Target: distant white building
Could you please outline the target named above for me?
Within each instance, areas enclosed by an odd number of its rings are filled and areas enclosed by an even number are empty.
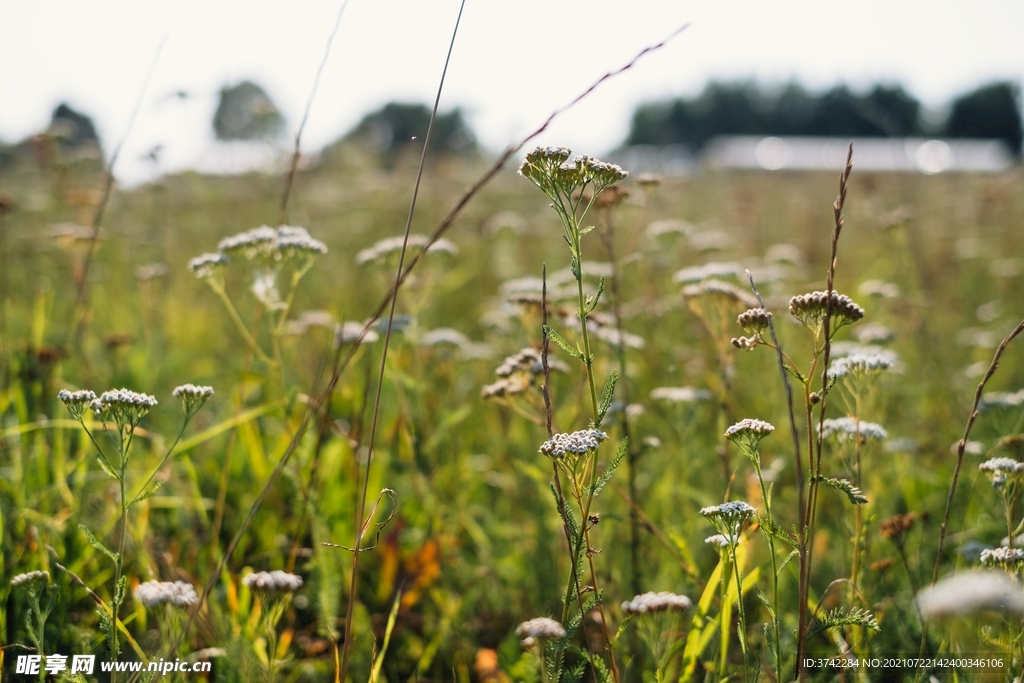
[[[949,172],[998,172],[1013,166],[1014,158],[1003,142],[995,140],[930,139],[917,138],[853,138],[854,162],[859,171],[916,172],[931,174]],[[722,168],[777,170],[840,170],[844,166],[850,138],[798,137],[723,136],[710,140],[703,155],[705,163]]]

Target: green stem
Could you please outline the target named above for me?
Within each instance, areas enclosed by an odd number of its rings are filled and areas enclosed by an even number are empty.
[[[260,348],[257,342],[245,325],[223,287],[209,280],[210,286],[213,290],[223,302],[232,320],[250,348],[261,360],[269,365],[274,365],[274,361]]]
[[[772,568],[773,612],[772,617],[774,633],[774,647],[777,673],[781,672],[782,664],[781,656],[779,606],[779,590],[777,558],[774,534],[775,527],[771,510],[770,500],[760,466],[760,456],[758,452],[755,462],[755,470],[759,483],[763,500],[765,505],[766,517],[769,527],[765,532],[770,551]]]

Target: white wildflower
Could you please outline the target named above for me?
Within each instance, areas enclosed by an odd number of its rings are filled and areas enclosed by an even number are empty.
[[[193,585],[184,581],[164,582],[154,580],[139,584],[134,591],[135,599],[147,607],[151,607],[161,604],[169,604],[179,607],[189,607],[198,603],[198,595]]]
[[[1018,614],[1024,614],[1024,590],[1003,572],[987,571],[970,571],[953,576],[919,592],[916,599],[921,615],[927,619],[940,618],[957,615],[967,615],[987,611]]]
[[[640,615],[668,611],[686,611],[692,607],[692,602],[688,597],[668,592],[648,592],[634,597],[632,600],[623,602],[621,607],[624,614]]]
[[[562,638],[566,636],[566,632],[563,626],[558,622],[552,619],[544,617],[539,617],[520,623],[516,630],[517,636],[540,639]]]

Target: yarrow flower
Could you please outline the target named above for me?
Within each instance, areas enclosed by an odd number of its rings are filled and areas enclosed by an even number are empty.
[[[566,632],[563,626],[558,622],[552,619],[545,617],[538,617],[520,623],[516,630],[517,635],[523,637],[531,637],[537,639],[541,639],[562,638],[566,636]]]
[[[198,595],[193,585],[184,581],[166,582],[153,580],[138,585],[134,591],[135,599],[148,607],[152,607],[162,604],[168,604],[178,607],[189,607],[195,605],[198,601]]]
[[[597,450],[603,440],[608,438],[607,434],[597,429],[588,429],[567,434],[563,433],[554,435],[542,444],[538,451],[554,459],[562,459],[567,453],[582,454]]]
[[[711,521],[720,520],[731,526],[738,526],[756,514],[756,509],[744,501],[730,501],[717,505],[704,507],[699,512]]]
[[[789,303],[789,310],[791,314],[808,328],[817,329],[822,325],[828,311],[829,303],[831,302],[831,315],[835,322],[833,332],[841,326],[855,322],[864,317],[864,310],[847,296],[840,294],[833,290],[830,298],[826,292],[818,291],[792,297]]]
[[[989,392],[984,396],[979,404],[979,410],[984,411],[995,409],[1014,409],[1024,406],[1024,388],[1015,392]]]
[[[738,278],[743,271],[742,267],[739,263],[731,262],[711,262],[703,265],[685,268],[676,272],[673,277],[673,281],[679,284],[686,284],[698,282],[713,278],[725,277]]]
[[[650,396],[652,400],[660,400],[672,403],[687,403],[701,401],[710,400],[711,396],[711,392],[705,389],[700,389],[687,386],[685,387],[659,387],[651,391]]]
[[[1008,481],[1013,482],[1021,481],[1024,477],[1024,463],[1007,457],[995,457],[980,463],[979,470],[988,475],[992,483],[997,489],[1001,489]]]
[[[65,405],[72,417],[77,420],[81,420],[86,409],[91,407],[92,402],[96,400],[96,395],[93,391],[87,390],[70,391],[66,389],[63,389],[58,392],[58,397]]]
[[[371,262],[382,263],[391,254],[401,251],[404,239],[403,235],[381,239],[370,247],[359,251],[356,256],[356,262],[361,265]],[[426,248],[427,253],[446,253],[450,255],[456,255],[460,249],[452,242],[444,238],[438,239],[431,243],[427,236],[418,234],[410,234],[408,238],[407,249],[419,249]]]
[[[857,438],[868,440],[882,440],[887,438],[887,432],[880,424],[864,421],[858,421],[848,417],[832,418],[824,420],[822,426],[822,438],[834,438],[841,443]]]
[[[303,584],[303,580],[300,576],[279,570],[268,572],[258,572],[247,575],[243,580],[243,584],[255,592],[270,593],[291,593],[297,591]]]
[[[239,255],[248,260],[264,257],[269,257],[273,255],[278,237],[277,231],[265,225],[224,238],[218,244],[218,249],[222,254],[233,255]]]
[[[611,185],[627,177],[628,173],[615,164],[601,161],[591,156],[579,155],[569,160],[571,151],[564,147],[537,147],[528,153],[519,169],[519,174],[527,178],[555,201],[558,194],[569,195],[588,184],[593,184],[596,192],[600,192]]]
[[[971,614],[986,611],[996,611],[1005,613],[1024,614],[1024,590],[1003,573],[990,571],[971,571],[958,574],[921,591],[916,598],[919,610],[925,618],[941,618],[946,616]]]
[[[998,566],[1005,569],[1017,569],[1024,565],[1024,549],[1018,548],[1001,547],[999,548],[982,550],[980,557],[981,564],[987,566]]]
[[[704,296],[732,305],[737,304],[750,308],[756,307],[758,303],[756,298],[752,295],[734,285],[715,279],[710,279],[697,284],[684,287],[681,292],[683,299],[689,303]]]
[[[851,376],[858,378],[872,376],[889,369],[893,367],[893,353],[877,354],[854,353],[835,360],[829,370],[829,376],[838,379]]]
[[[661,592],[650,592],[635,596],[632,600],[623,602],[621,607],[624,614],[640,615],[668,611],[686,611],[692,607],[692,601],[686,596],[663,591]]]
[[[38,593],[38,591],[49,583],[50,575],[48,571],[33,571],[25,573],[19,574],[11,579],[10,584],[13,589],[21,589],[31,594]]]
[[[734,544],[738,543],[738,537],[724,534],[715,534],[705,538],[705,543],[713,546],[719,549],[724,549],[729,548]]]
[[[185,384],[177,387],[173,390],[172,395],[180,400],[187,416],[191,417],[214,393],[213,387],[208,386],[198,386],[191,384]]]
[[[759,337],[764,331],[768,330],[772,320],[772,313],[760,307],[749,309],[738,315],[737,322],[748,334]]]
[[[517,353],[507,357],[503,361],[495,370],[495,374],[500,378],[497,382],[484,386],[481,395],[484,399],[509,396],[524,392],[536,382],[543,374],[543,361],[541,353],[532,347],[526,347]],[[567,372],[569,368],[563,362],[549,356],[548,365],[550,370],[562,372]]]
[[[90,406],[97,417],[112,419],[121,430],[126,426],[134,428],[139,422],[158,402],[156,398],[148,394],[135,392],[122,387],[122,389],[106,391],[91,402]]]
[[[727,439],[737,442],[745,443],[749,444],[751,448],[755,447],[759,441],[775,431],[775,427],[768,422],[756,419],[747,418],[740,421],[728,428],[724,434]]]
[[[222,268],[229,263],[229,258],[225,255],[221,253],[205,253],[190,260],[188,264],[189,269],[198,279],[205,279],[213,277],[221,273]]]

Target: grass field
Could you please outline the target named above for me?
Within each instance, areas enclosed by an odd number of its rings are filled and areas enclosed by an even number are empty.
[[[386,487],[373,521],[389,523],[363,537],[356,596],[349,595],[352,552],[353,542],[384,334],[358,348],[330,399],[292,450],[288,447],[316,393],[320,365],[333,359],[334,325],[366,321],[393,282],[397,251],[358,264],[359,252],[402,232],[415,172],[411,156],[387,171],[356,149],[340,148],[298,175],[286,220],[326,244],[283,311],[264,287],[262,304],[252,292],[256,261],[234,258],[224,269],[224,291],[260,349],[252,351],[223,302],[186,264],[230,235],[278,220],[282,178],[174,176],[112,195],[91,260],[89,233],[58,225],[90,222],[103,177],[90,167],[25,160],[0,175],[11,206],[0,214],[3,313],[0,409],[0,514],[3,518],[0,630],[5,675],[23,653],[108,655],[109,638],[86,584],[109,608],[118,574],[127,577],[120,660],[171,659],[211,647],[209,680],[335,680],[337,651],[351,640],[351,680],[546,681],[550,675],[659,680],[791,680],[798,638],[799,566],[783,536],[799,536],[797,476],[786,399],[774,351],[735,349],[741,301],[679,292],[715,279],[749,292],[743,267],[755,277],[786,353],[804,368],[815,353],[808,333],[786,312],[790,297],[826,287],[837,175],[705,171],[642,191],[631,176],[618,184],[631,194],[615,207],[590,210],[581,278],[590,295],[607,276],[590,335],[598,390],[614,370],[624,370],[602,428],[610,438],[591,457],[606,466],[629,431],[626,456],[591,509],[601,516],[587,533],[602,597],[600,611],[587,601],[580,632],[523,649],[517,625],[535,617],[561,618],[571,566],[562,519],[552,497],[552,461],[537,450],[548,437],[540,378],[527,363],[506,379],[520,384],[493,398],[481,397],[505,358],[543,343],[537,283],[546,263],[549,325],[574,346],[581,342],[576,287],[558,220],[544,195],[510,167],[472,201],[445,236],[458,252],[428,252],[400,292],[382,392],[366,510]],[[1019,168],[998,176],[861,174],[853,167],[838,250],[834,288],[863,306],[864,319],[838,330],[830,348],[834,359],[857,343],[896,362],[860,390],[829,391],[826,418],[854,417],[884,426],[887,438],[824,445],[820,475],[858,484],[869,503],[852,506],[843,492],[820,488],[808,581],[808,654],[1013,653],[995,675],[1012,677],[1023,669],[1020,617],[968,617],[923,625],[914,595],[930,583],[957,450],[977,387],[999,342],[1024,317],[1024,182]],[[939,575],[968,570],[1021,520],[1015,475],[997,491],[977,466],[991,455],[1021,458],[1022,406],[1011,399],[979,413],[955,494]],[[128,491],[140,493],[151,471],[163,485],[122,519],[123,490],[97,463],[96,449],[58,398],[60,389],[104,391],[124,387],[159,400],[135,432],[124,474]],[[411,231],[428,235],[484,166],[472,161],[438,160],[429,165]],[[555,433],[589,428],[591,394],[580,362],[552,343],[551,402]],[[765,540],[764,497],[750,460],[723,432],[744,417],[775,425],[759,452],[780,542],[773,554]],[[212,588],[191,629],[182,634],[185,611],[133,598],[135,587],[154,578]],[[647,590],[688,595],[691,609],[652,628],[641,615],[610,645],[624,619],[622,603]],[[704,543],[716,530],[700,509],[730,500],[747,500],[759,515],[737,527],[731,551]],[[183,423],[174,387],[187,383],[213,386],[215,393],[190,422],[173,454],[159,465]],[[294,572],[305,581],[294,595],[257,597],[242,578],[270,569]],[[1014,392],[1024,386],[1021,340],[1009,346],[987,391]],[[38,630],[37,594],[12,588],[11,577],[48,570],[52,611]],[[224,556],[284,454],[291,454],[229,557]],[[804,398],[796,382],[796,424],[806,446]],[[781,663],[765,634],[775,604]],[[570,621],[593,593],[570,591]],[[779,564],[777,601],[770,599],[772,564]],[[290,292],[287,267],[277,281],[282,299]],[[355,607],[349,634],[343,631],[349,600]],[[86,415],[84,423],[101,436],[101,421]]]

